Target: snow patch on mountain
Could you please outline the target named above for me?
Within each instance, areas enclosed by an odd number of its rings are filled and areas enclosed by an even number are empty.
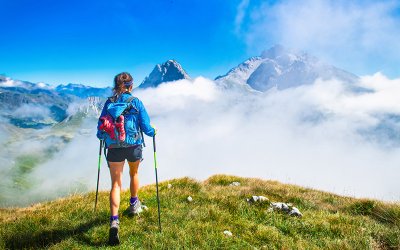
[[[240,64],[236,67],[232,69],[226,74],[225,75],[216,77],[215,79],[219,84],[221,86],[225,88],[238,88],[250,90],[249,86],[246,83],[243,79],[248,79],[253,72],[258,68],[263,61],[264,60],[260,57],[252,57]]]
[[[2,77],[4,76],[0,77],[0,87],[13,87],[21,85],[21,82],[12,80],[12,79],[8,77]]]
[[[53,87],[48,84],[42,82],[36,83],[34,83],[26,81],[15,80],[9,77],[8,77],[1,75],[0,76],[0,87],[7,88],[11,88],[15,87],[22,88],[30,90],[39,88],[42,89],[53,89],[51,88]]]
[[[110,87],[104,88],[99,88],[88,86],[82,84],[78,84],[70,83],[66,85],[61,84],[56,87],[55,90],[61,94],[65,95],[66,94],[76,96],[81,98],[85,98],[93,96],[107,97],[112,95],[112,92]]]

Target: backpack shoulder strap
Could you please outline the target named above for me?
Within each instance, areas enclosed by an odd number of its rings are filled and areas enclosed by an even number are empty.
[[[135,99],[137,99],[137,97],[133,96],[130,97],[125,100],[125,103],[129,103],[133,101]]]
[[[117,96],[110,96],[112,97],[108,97],[108,100],[112,103],[116,102],[117,98]]]
[[[130,104],[126,109],[124,113],[126,113],[130,111],[132,109],[133,109],[137,112],[139,112],[139,111],[132,103],[133,100],[138,99],[137,97],[133,96],[130,97],[125,100],[125,103],[129,103]]]

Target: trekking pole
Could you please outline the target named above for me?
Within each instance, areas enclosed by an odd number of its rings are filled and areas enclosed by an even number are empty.
[[[156,181],[157,198],[158,208],[158,218],[159,228],[160,234],[162,231],[161,227],[160,212],[160,206],[159,195],[158,182],[157,167],[156,150],[155,135],[153,136],[153,140],[154,158],[155,171]]]
[[[101,155],[103,144],[103,140],[100,140],[99,156],[98,161],[98,170],[97,181],[96,194],[94,210],[95,212],[96,210],[98,198],[98,193],[99,181],[100,173],[101,159]]]
[[[145,140],[144,139],[143,132],[141,129],[140,132],[141,134],[143,147],[146,147]]]

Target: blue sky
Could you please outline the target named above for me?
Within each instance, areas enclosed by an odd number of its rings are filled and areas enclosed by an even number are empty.
[[[381,5],[370,1],[354,1],[351,5],[345,1],[328,1],[306,0],[300,7],[297,1],[216,0],[212,1],[201,0],[119,1],[82,1],[18,0],[8,1],[0,0],[0,7],[2,14],[0,48],[0,73],[16,79],[57,84],[73,82],[101,86],[109,85],[115,74],[125,70],[131,72],[138,83],[151,71],[155,64],[171,59],[177,59],[193,78],[200,75],[211,78],[224,73],[250,56],[258,55],[264,49],[278,43],[294,48],[305,50],[337,66],[357,74],[370,74],[380,71],[392,77],[399,77],[400,73],[394,65],[400,63],[399,29],[399,5],[392,1],[383,1]],[[325,26],[315,25],[315,19],[324,19],[324,15],[335,21],[322,20]],[[344,21],[338,23],[337,18]]]

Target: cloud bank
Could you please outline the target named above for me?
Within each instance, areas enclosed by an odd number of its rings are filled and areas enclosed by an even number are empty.
[[[14,115],[17,117],[24,118],[32,117],[37,118],[45,118],[50,116],[50,112],[49,108],[42,105],[23,104],[14,111],[13,114]]]
[[[398,142],[396,138],[387,137],[382,141],[381,135],[399,131],[400,106],[395,97],[400,95],[400,79],[391,80],[380,74],[362,78],[358,86],[369,89],[361,93],[349,92],[343,83],[336,81],[316,81],[313,85],[255,95],[218,89],[209,79],[196,78],[193,83],[186,80],[162,85],[158,88],[145,90],[136,93],[144,102],[160,130],[157,140],[161,179],[167,179],[179,176],[190,176],[203,179],[213,174],[222,173],[273,179],[316,188],[352,196],[378,198],[388,200],[400,200],[397,181],[400,176],[397,166],[400,159]],[[385,123],[388,130],[381,131],[377,128]],[[147,149],[146,158],[151,159],[151,149]],[[386,120],[389,115],[394,122],[388,125]],[[151,164],[147,160],[146,164],[151,169]]]
[[[392,135],[400,134],[400,106],[395,98],[400,95],[400,79],[389,79],[380,73],[370,76],[362,77],[358,85],[367,91],[351,92],[348,87],[336,80],[325,81],[317,80],[314,84],[278,91],[272,90],[265,93],[249,93],[219,88],[212,80],[199,77],[193,80],[184,80],[163,84],[156,88],[133,91],[144,103],[158,131],[157,145],[160,181],[186,176],[202,180],[214,174],[227,174],[276,180],[350,196],[374,198],[392,201],[400,201],[399,167],[400,157],[400,138]],[[71,142],[50,160],[36,168],[30,176],[35,184],[33,189],[25,193],[29,197],[37,197],[49,199],[77,191],[95,190],[97,174],[98,141],[95,136],[96,118],[89,117],[80,126]],[[144,150],[144,159],[139,170],[141,185],[155,183],[151,138],[146,137],[147,146]],[[110,179],[107,167],[103,157],[100,184],[101,189],[108,190],[110,186]],[[124,189],[129,187],[129,174],[126,166],[123,183]]]

